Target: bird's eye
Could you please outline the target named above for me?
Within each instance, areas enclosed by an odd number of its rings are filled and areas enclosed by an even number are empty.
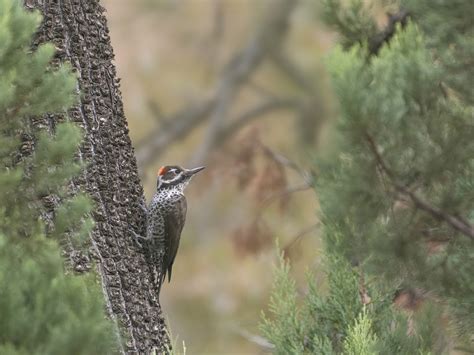
[[[166,177],[164,178],[168,179],[166,180],[173,179],[177,176],[178,172],[177,169],[171,169],[166,173]]]

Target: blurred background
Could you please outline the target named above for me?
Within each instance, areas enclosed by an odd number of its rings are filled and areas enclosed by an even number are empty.
[[[106,9],[127,118],[147,200],[153,195],[156,184],[156,172],[161,165],[175,164],[191,167],[203,164],[208,167],[187,187],[188,214],[170,284],[165,284],[160,298],[174,337],[185,341],[188,353],[261,353],[258,323],[268,301],[277,242],[291,261],[296,280],[304,280],[306,268],[318,261],[318,210],[317,199],[310,187],[316,172],[311,171],[315,154],[327,146],[325,139],[328,123],[334,115],[333,100],[324,64],[325,56],[335,42],[334,34],[320,23],[316,1],[297,2],[293,0],[102,0]]]

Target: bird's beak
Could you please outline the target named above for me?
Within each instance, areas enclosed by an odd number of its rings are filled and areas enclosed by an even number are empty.
[[[205,166],[201,166],[203,167],[198,167],[193,169],[189,169],[186,171],[187,175],[191,176],[203,170],[204,168],[205,170]]]

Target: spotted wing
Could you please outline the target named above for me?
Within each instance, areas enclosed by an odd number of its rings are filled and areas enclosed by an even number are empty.
[[[173,209],[165,215],[165,232],[168,237],[166,249],[166,253],[164,262],[164,266],[163,270],[167,270],[168,276],[168,282],[171,278],[172,268],[179,246],[180,238],[183,227],[184,227],[187,209],[187,204],[185,196],[181,196],[176,202]],[[166,274],[164,274],[163,279],[165,278]]]

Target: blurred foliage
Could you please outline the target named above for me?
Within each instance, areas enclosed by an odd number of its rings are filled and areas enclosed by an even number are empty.
[[[111,353],[113,344],[112,325],[105,319],[103,297],[92,276],[80,276],[65,275],[58,242],[64,241],[66,233],[70,242],[81,244],[93,225],[88,213],[91,209],[91,201],[84,194],[78,194],[73,197],[66,196],[66,186],[81,170],[82,166],[74,158],[82,139],[81,130],[71,123],[60,123],[51,134],[34,126],[37,117],[51,112],[64,111],[75,102],[76,81],[69,66],[64,65],[54,70],[48,66],[54,54],[54,46],[50,44],[43,45],[31,52],[31,41],[41,19],[38,13],[26,12],[18,0],[0,0],[0,122],[0,315],[0,354],[24,354],[31,353],[54,354],[72,353],[76,354]],[[45,204],[52,198],[61,201],[49,226],[50,237],[46,237]]]

